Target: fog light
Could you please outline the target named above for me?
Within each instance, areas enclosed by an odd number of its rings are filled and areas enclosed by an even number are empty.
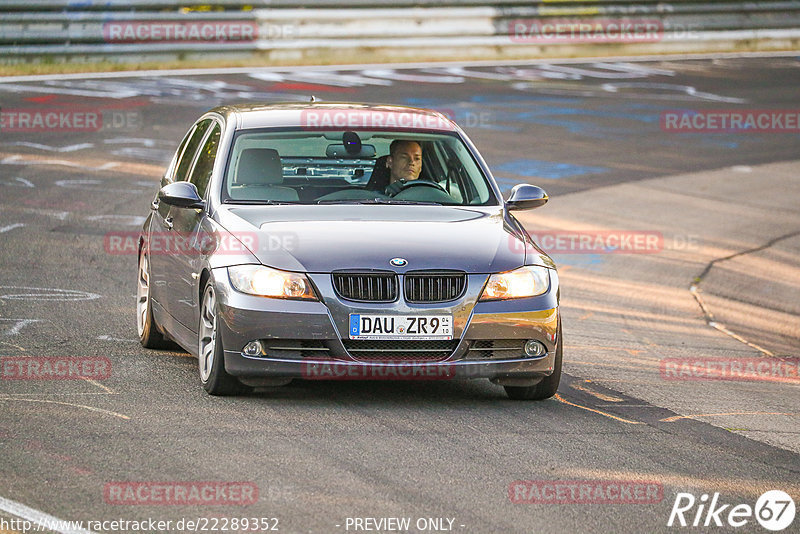
[[[254,357],[263,355],[263,349],[260,341],[251,341],[244,347],[243,352],[245,355]]]
[[[545,346],[540,342],[536,340],[528,340],[524,346],[524,351],[527,356],[532,357],[540,357],[546,354],[547,350]]]

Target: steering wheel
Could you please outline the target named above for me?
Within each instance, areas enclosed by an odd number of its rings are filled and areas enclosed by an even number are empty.
[[[449,195],[447,191],[444,187],[437,183],[426,180],[416,179],[418,180],[413,180],[405,181],[401,182],[399,190],[391,196],[395,196],[400,193],[406,190],[410,189],[414,187],[420,187],[424,186],[431,187],[435,188]]]

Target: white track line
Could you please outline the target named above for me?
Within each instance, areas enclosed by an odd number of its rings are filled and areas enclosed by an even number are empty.
[[[0,497],[0,509],[19,518],[24,519],[41,526],[45,529],[63,534],[95,534],[94,532],[83,529],[73,529],[68,526],[70,522],[61,520],[55,517],[32,508],[12,500]]]
[[[239,74],[249,74],[261,72],[274,72],[345,71],[371,69],[409,69],[436,68],[452,66],[471,67],[517,66],[547,64],[573,64],[577,63],[666,61],[708,59],[721,59],[759,57],[787,57],[800,56],[799,51],[779,51],[775,52],[748,52],[681,54],[623,56],[589,56],[573,58],[552,58],[512,60],[454,61],[406,63],[351,64],[310,66],[294,66],[217,68],[98,72],[0,77],[0,84],[44,81],[102,79],[175,76],[189,76]]]
[[[14,229],[16,228],[23,227],[26,225],[22,223],[15,223],[7,226],[0,227],[0,233],[4,233]]]
[[[104,414],[120,418],[126,420],[130,420],[129,416],[111,411],[98,408],[91,406],[74,403],[41,399],[17,398],[16,397],[0,396],[0,401],[24,402],[37,403],[45,403],[80,408],[90,411]]]

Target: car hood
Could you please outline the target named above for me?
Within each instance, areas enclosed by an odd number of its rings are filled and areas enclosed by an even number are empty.
[[[505,219],[501,207],[484,208],[407,205],[278,205],[274,206],[224,206],[216,212],[217,221],[243,242],[264,265],[284,270],[326,273],[337,270],[378,269],[400,272],[424,269],[454,269],[474,273],[503,272],[525,264],[525,247],[523,239]],[[399,267],[389,264],[393,258],[404,258],[408,264]]]

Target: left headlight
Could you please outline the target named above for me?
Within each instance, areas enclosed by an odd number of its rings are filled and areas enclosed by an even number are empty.
[[[258,296],[289,299],[305,299],[318,300],[306,275],[282,271],[259,265],[242,265],[238,266],[228,267],[229,278],[234,288],[241,292]]]
[[[547,268],[539,266],[524,266],[515,270],[503,273],[492,274],[487,283],[479,300],[483,301],[511,299],[536,296],[544,293],[548,290],[550,282],[549,272]]]

